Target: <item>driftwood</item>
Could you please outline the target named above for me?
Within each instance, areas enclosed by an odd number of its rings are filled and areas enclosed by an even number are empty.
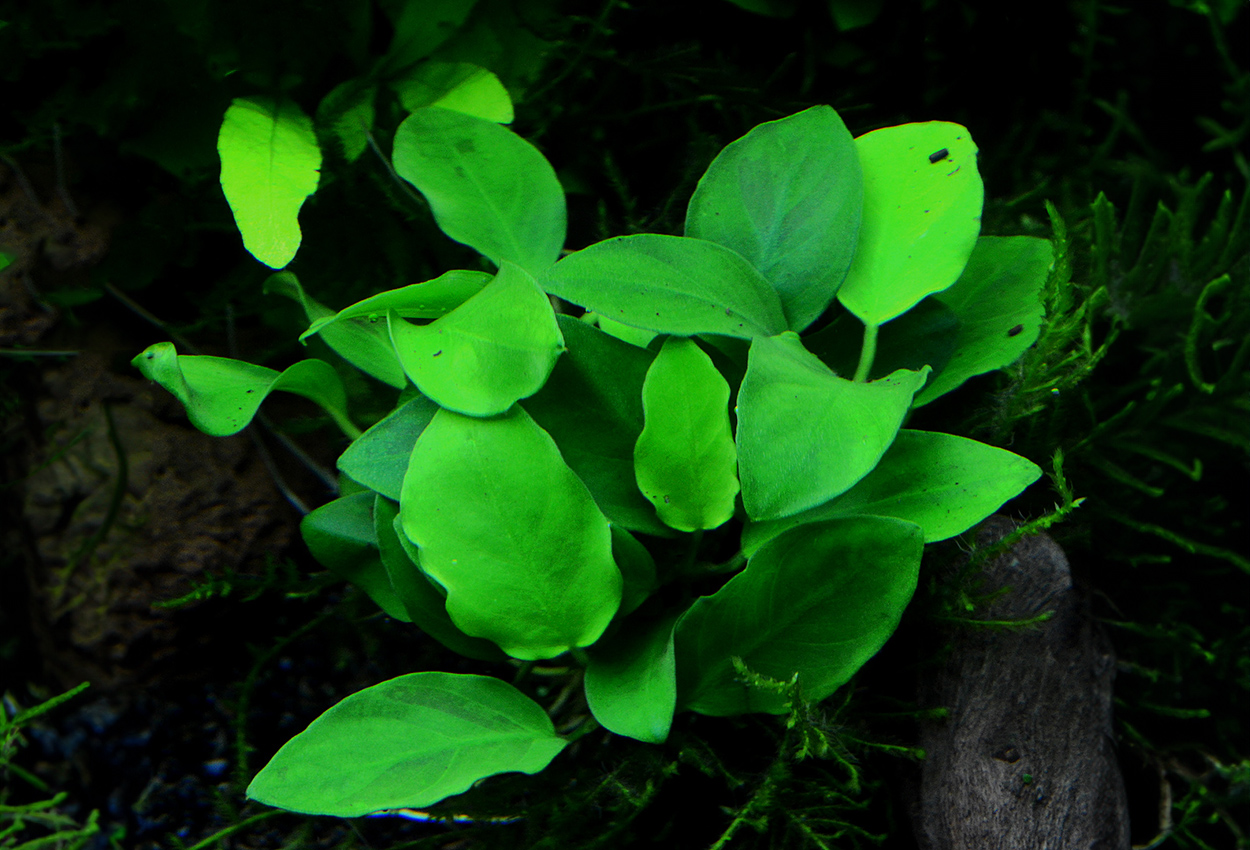
[[[1112,686],[1115,662],[1111,647],[1090,616],[1087,603],[1072,585],[1069,565],[1060,547],[1045,534],[1021,540],[1010,552],[983,566],[975,597],[986,601],[968,616],[983,620],[1021,620],[1053,611],[1049,619],[1035,625],[1000,628],[960,624],[941,635],[946,648],[942,662],[921,678],[921,707],[946,707],[949,716],[924,723],[920,741],[927,754],[911,796],[916,839],[923,850],[1067,850],[1126,850],[1130,847],[1126,798],[1111,739]],[[978,532],[979,545],[990,545],[1015,529],[1013,521],[996,515]]]

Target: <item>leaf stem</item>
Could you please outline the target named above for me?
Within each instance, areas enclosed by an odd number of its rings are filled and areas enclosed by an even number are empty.
[[[867,380],[875,358],[877,345],[878,324],[869,323],[865,325],[860,358],[854,377],[854,382],[863,382]]]

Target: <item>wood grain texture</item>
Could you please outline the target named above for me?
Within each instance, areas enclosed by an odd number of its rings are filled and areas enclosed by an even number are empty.
[[[920,699],[922,708],[947,707],[948,717],[923,724],[920,741],[927,754],[910,798],[917,841],[922,850],[964,850],[974,848],[1013,850],[1127,850],[1130,846],[1125,792],[1116,760],[1111,725],[1115,655],[1071,580],[1069,565],[1060,547],[1045,534],[1022,539],[1011,551],[984,566],[974,593],[983,602],[968,616],[984,620],[1018,620],[1053,611],[1049,620],[1039,624],[1002,630],[958,624],[939,637],[947,647],[942,661],[921,678]],[[995,515],[978,531],[978,543],[985,547],[1016,528],[1010,519]]]

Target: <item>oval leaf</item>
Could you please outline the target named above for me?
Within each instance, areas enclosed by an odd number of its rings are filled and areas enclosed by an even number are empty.
[[[784,683],[797,674],[804,698],[819,701],[833,693],[882,647],[895,628],[916,587],[923,545],[921,528],[901,520],[873,517],[857,517],[798,527],[770,542],[749,561],[748,566],[713,595],[699,598],[679,620],[675,632],[679,707],[719,717],[750,712],[783,713],[789,709],[782,694],[744,684],[733,667],[737,657],[753,672]]]
[[[1040,296],[1052,262],[1053,252],[1049,241],[1034,237],[1017,236],[1013,237],[984,237],[979,240],[960,279],[948,290],[935,297],[957,315],[961,323],[954,351],[948,363],[917,396],[916,406],[925,404],[958,387],[970,377],[1004,367],[1014,362],[1037,340],[1044,312]]]
[[[837,113],[830,106],[817,106],[786,118],[762,124],[728,146],[716,157],[700,181],[688,207],[685,235],[712,241],[736,251],[764,275],[779,293],[789,328],[800,332],[821,315],[834,298],[845,277],[855,251],[863,202],[863,181],[855,143]]]
[[[863,174],[864,187],[863,214],[856,254],[837,298],[865,324],[879,325],[903,313],[927,295],[950,287],[961,274],[979,234],[984,192],[976,161],[977,149],[965,127],[947,122],[923,122],[879,129],[855,139]]]
[[[565,345],[550,302],[525,269],[505,261],[498,275],[485,288],[445,316],[425,326],[414,326],[391,312],[389,322],[392,341],[404,370],[422,392],[441,406],[467,415],[488,416],[504,412],[517,400],[533,394],[543,386]]]
[[[404,534],[419,547],[421,568],[447,590],[447,610],[455,624],[467,634],[492,639],[514,658],[543,659],[595,642],[616,612],[622,597],[622,577],[613,560],[610,526],[577,476],[566,466],[551,438],[519,407],[502,416],[488,421],[440,410],[416,442],[402,488],[401,513]]]
[[[930,372],[927,367],[917,372],[900,370],[878,381],[854,382],[839,377],[804,348],[793,331],[780,336],[753,340],[747,370],[738,395],[738,456],[744,506],[751,520],[779,519],[818,505],[848,490],[877,464],[894,438],[917,390]]]
[[[687,336],[706,333],[748,338],[779,333],[787,327],[779,298],[769,282],[742,257],[719,244],[698,239],[657,234],[640,234],[605,240],[563,258],[539,279],[545,290],[613,321],[652,331]]]
[[[512,686],[494,677],[423,671],[398,677],[348,696],[311,723],[308,728],[287,742],[250,783],[246,796],[261,803],[305,814],[356,817],[390,809],[424,807],[464,791],[481,778],[504,772],[538,773],[569,743],[555,734],[551,720],[542,708]]]
[[[348,320],[358,320],[378,324],[390,311],[405,319],[436,319],[450,312],[481,291],[494,278],[488,272],[453,270],[431,280],[380,293],[356,303],[332,315],[316,319],[300,337],[301,342],[313,334],[322,333],[329,325]]]
[[[295,255],[301,242],[298,213],[305,199],[317,189],[322,158],[311,119],[291,100],[256,97],[235,99],[225,114],[218,138],[218,150],[221,161],[221,186],[232,211],[246,249],[261,262],[273,268],[285,267]]]
[[[798,525],[846,516],[867,515],[894,517],[918,524],[923,530],[925,543],[937,542],[958,535],[982,521],[1040,477],[1041,471],[1033,462],[1005,450],[955,435],[902,429],[877,466],[847,492],[829,502],[781,520],[748,523],[743,531],[742,550],[749,557],[769,540]]]
[[[577,319],[561,314],[557,319],[569,349],[560,357],[545,386],[536,394],[522,401],[522,405],[556,442],[565,461],[585,484],[601,510],[614,525],[649,534],[667,536],[673,534],[657,517],[654,507],[639,493],[634,474],[634,446],[643,426],[641,389],[654,353],[621,341]]]
[[[317,359],[302,360],[280,373],[262,366],[220,357],[178,355],[172,342],[161,342],[148,347],[130,362],[148,378],[160,384],[183,404],[193,425],[205,433],[214,436],[228,436],[239,432],[249,424],[265,397],[273,391],[282,390],[304,396],[323,407],[345,433],[354,438],[361,434],[347,416],[345,391],[337,374],[329,364]]]
[[[584,681],[586,699],[596,720],[611,732],[649,743],[663,743],[669,732],[676,705],[676,669],[673,631],[675,616],[643,625],[635,624],[589,651]]]
[[[537,149],[511,131],[491,121],[436,107],[420,109],[402,122],[395,134],[393,160],[396,172],[426,196],[439,227],[449,238],[470,246],[498,265],[510,260],[536,276],[556,261],[565,239],[566,207],[562,188],[550,164]]]
[[[737,460],[728,411],[730,387],[707,356],[692,339],[668,338],[649,368],[642,390],[645,425],[634,448],[634,466],[639,490],[655,506],[658,517],[667,525],[683,532],[717,528],[732,517],[739,486],[736,472]]]

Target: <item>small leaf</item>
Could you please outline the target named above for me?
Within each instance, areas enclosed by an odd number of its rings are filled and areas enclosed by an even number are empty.
[[[322,333],[326,327],[341,321],[356,320],[385,326],[382,322],[390,311],[405,319],[436,319],[450,312],[481,291],[494,277],[487,272],[452,270],[432,280],[383,292],[360,301],[330,316],[324,316],[312,322],[311,327],[300,336],[301,342],[314,334]]]
[[[455,624],[467,634],[492,639],[512,656],[524,659],[552,658],[574,647],[590,645],[601,635],[620,605],[623,577],[613,561],[610,527],[581,481],[565,464],[553,440],[518,406],[495,419],[477,419],[441,409],[416,442],[403,485],[401,512],[404,533],[420,548],[420,567],[447,591],[447,610]]]
[[[321,157],[311,119],[292,101],[257,97],[235,99],[225,114],[218,138],[218,150],[222,165],[220,182],[247,250],[261,262],[273,268],[282,268],[294,258],[301,241],[298,213],[305,199],[315,191],[319,180]]]
[[[864,179],[863,215],[856,254],[837,298],[864,323],[879,325],[905,312],[927,295],[948,288],[959,277],[976,242],[980,227],[984,192],[976,161],[977,149],[965,127],[947,122],[924,122],[884,128],[855,139]]]
[[[407,613],[409,620],[446,647],[467,657],[484,661],[501,661],[507,656],[492,642],[467,635],[455,626],[446,611],[444,596],[411,558],[407,549],[403,544],[398,505],[382,496],[376,496],[373,511],[375,536],[381,560],[395,595]]]
[[[377,89],[364,78],[353,78],[340,83],[323,98],[316,112],[317,125],[332,133],[347,161],[355,162],[367,147],[369,134],[373,127],[375,119],[375,101]]]
[[[426,397],[417,395],[401,405],[367,430],[340,455],[337,462],[338,469],[352,479],[394,501],[399,501],[403,481],[413,446],[438,409],[437,405]]]
[[[517,771],[532,774],[541,771],[569,743],[556,735],[551,721],[542,708],[512,686],[494,677],[423,671],[398,677],[348,696],[311,723],[308,728],[286,743],[247,787],[247,798],[298,813],[355,817],[390,809],[425,807],[468,789],[478,780],[499,773]]]
[[[658,519],[654,508],[639,492],[634,475],[634,446],[643,426],[641,395],[643,383],[654,353],[618,340],[568,315],[556,317],[569,348],[559,359],[543,389],[520,403],[555,440],[564,459],[590,491],[600,509],[610,521],[632,531],[670,537],[673,532]]]
[[[300,524],[301,534],[309,550],[318,561],[336,575],[360,587],[388,616],[404,622],[412,621],[392,586],[388,574],[380,558],[374,528],[373,508],[375,497],[373,493],[365,491],[334,500],[313,510],[304,517]]]
[[[565,346],[550,302],[526,270],[505,260],[500,272],[491,283],[448,314],[425,326],[413,326],[392,312],[388,320],[392,342],[406,373],[423,393],[443,407],[468,415],[487,416],[505,412],[516,400],[532,395],[542,387]]]
[[[922,530],[914,524],[888,518],[858,517],[800,526],[769,542],[752,557],[745,568],[714,594],[697,599],[678,622],[675,633],[679,707],[718,717],[753,712],[785,713],[789,708],[781,694],[752,687],[740,681],[732,662],[737,657],[754,673],[787,682],[797,673],[802,696],[815,702],[828,697],[872,657],[892,634],[915,590],[923,547]]]
[[[732,518],[739,488],[736,471],[737,461],[727,406],[731,390],[708,356],[691,339],[668,338],[650,367],[642,389],[645,425],[634,448],[634,465],[638,486],[665,524],[682,532],[717,528]]]
[[[193,425],[210,436],[228,436],[239,432],[249,424],[265,397],[273,391],[282,390],[303,396],[321,405],[349,437],[359,436],[360,432],[351,422],[346,413],[346,395],[338,375],[328,363],[314,359],[300,361],[280,373],[262,366],[220,357],[178,355],[173,343],[164,342],[151,345],[130,362],[148,378],[160,384],[183,404]]]
[[[423,0],[418,3],[407,2],[400,4],[398,14],[393,16],[393,36],[387,52],[379,63],[378,74],[382,76],[399,72],[426,58],[461,28],[476,4],[476,0]]]
[[[394,138],[393,165],[399,175],[417,188],[428,201],[439,226],[449,238],[472,247],[498,265],[510,260],[537,277],[557,259],[565,240],[566,210],[563,190],[550,164],[537,149],[508,129],[487,120],[436,107],[419,109],[401,123]]]
[[[429,61],[419,64],[404,76],[389,81],[404,109],[410,112],[421,108],[434,106],[459,112],[497,123],[510,124],[514,117],[512,101],[506,89],[496,75],[487,69],[472,64]]]
[[[282,271],[271,275],[266,281],[262,290],[267,294],[276,292],[301,304],[310,323],[322,323],[320,331],[322,338],[331,349],[365,373],[398,389],[408,386],[408,380],[399,362],[384,326],[334,321],[335,312],[306,295],[296,276],[291,271]]]
[[[740,255],[715,243],[693,238],[651,234],[641,234],[605,240],[561,259],[538,279],[545,290],[613,321],[652,331],[684,336],[705,333],[747,338],[778,333],[787,327],[780,300],[772,285]]]
[[[748,523],[743,531],[742,550],[749,557],[769,540],[798,525],[855,515],[873,515],[899,518],[922,526],[925,544],[947,539],[974,527],[1040,477],[1040,469],[1030,461],[1005,450],[954,435],[902,429],[877,466],[847,492],[829,502],[780,520]]]
[[[641,625],[631,622],[634,628],[625,629],[589,651],[584,683],[587,702],[596,720],[611,732],[649,743],[663,743],[668,736],[676,705],[676,670],[673,632],[675,616]]]
[[[876,380],[900,369],[918,370],[928,365],[936,375],[949,362],[954,351],[960,328],[960,319],[934,295],[921,301],[909,311],[879,327],[876,354],[867,379]],[[861,353],[864,329],[861,323],[843,310],[841,315],[818,331],[803,337],[803,345],[839,375],[854,376]]]
[[[1016,361],[1037,340],[1044,312],[1040,297],[1054,255],[1049,241],[1034,237],[1016,236],[1012,237],[984,237],[980,239],[960,279],[948,290],[935,297],[956,314],[961,323],[954,351],[949,362],[917,396],[916,405],[921,406],[958,387],[970,377],[1007,366]],[[1019,325],[1020,332],[1011,333]]]
[[[686,235],[715,242],[737,252],[763,274],[779,293],[790,330],[801,331],[821,315],[834,298],[850,266],[855,251],[863,202],[863,182],[855,143],[837,113],[829,106],[817,106],[786,118],[761,124],[718,154],[696,188],[686,218]]]
[[[881,380],[864,383],[841,379],[802,346],[796,334],[788,332],[780,336],[753,340],[747,370],[738,395],[738,457],[744,507],[751,520],[779,519],[816,506],[844,492],[872,470],[892,442],[915,394],[930,372],[927,367],[918,372],[900,370]]]

